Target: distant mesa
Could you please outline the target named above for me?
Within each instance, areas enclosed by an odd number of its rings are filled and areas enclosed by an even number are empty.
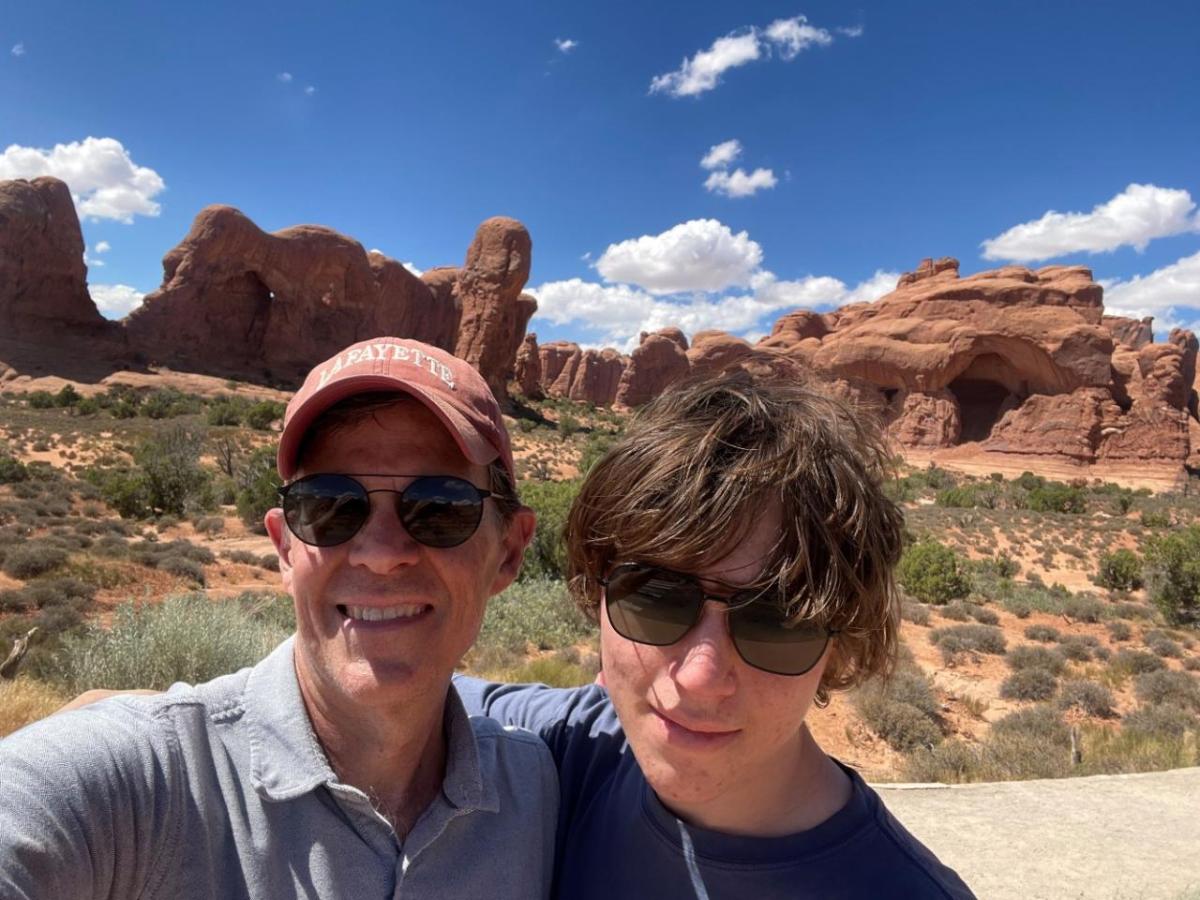
[[[527,398],[559,397],[603,407],[637,408],[688,375],[740,367],[779,366],[818,381],[881,416],[896,447],[908,451],[945,451],[961,447],[984,453],[1081,463],[1200,465],[1200,427],[1195,386],[1197,341],[1192,332],[1173,330],[1165,342],[1153,342],[1152,321],[1104,315],[1102,289],[1086,267],[1058,265],[1035,269],[1007,266],[962,277],[955,258],[925,259],[884,298],[825,312],[798,310],[786,313],[756,345],[718,330],[687,336],[674,326],[643,335],[630,354],[557,341],[540,344],[526,330],[537,301],[523,290],[531,270],[532,240],[521,222],[499,216],[481,223],[461,265],[431,268],[417,278],[396,261],[328,228],[306,224],[267,234],[232,206],[202,209],[182,242],[163,257],[164,283],[121,323],[103,320],[87,292],[82,235],[67,186],[54,178],[0,182],[0,360],[0,380],[13,378],[31,350],[66,372],[90,359],[111,366],[157,366],[275,384],[294,384],[315,363],[355,340],[383,333],[417,338],[454,352],[477,367],[503,402],[511,389]]]

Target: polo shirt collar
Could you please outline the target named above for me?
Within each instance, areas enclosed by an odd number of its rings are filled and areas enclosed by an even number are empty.
[[[243,697],[243,705],[250,743],[252,782],[256,791],[266,798],[279,801],[293,799],[324,785],[340,784],[314,731],[301,694],[295,669],[293,635],[250,671]],[[451,805],[464,811],[481,810],[495,812],[499,810],[499,796],[493,779],[486,778],[475,733],[461,700],[452,685],[448,685],[443,724],[447,738],[447,761],[442,793]]]

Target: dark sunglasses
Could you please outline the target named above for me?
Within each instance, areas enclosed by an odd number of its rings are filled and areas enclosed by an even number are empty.
[[[325,473],[305,476],[279,489],[285,521],[290,531],[303,543],[323,547],[331,547],[350,541],[370,517],[371,494],[394,493],[397,514],[407,533],[418,543],[435,548],[448,548],[462,544],[474,534],[481,520],[484,500],[494,495],[461,478],[441,475],[418,477],[402,489],[368,489],[350,475]],[[358,477],[406,477],[391,474],[376,476],[361,475]]]
[[[811,670],[822,657],[829,640],[838,631],[808,622],[790,623],[776,591],[759,589],[744,590],[721,596],[706,593],[696,577],[658,567],[626,562],[615,567],[606,579],[601,579],[609,622],[619,635],[635,642],[658,646],[670,645],[682,639],[699,621],[706,599],[727,604],[729,630],[733,644],[742,660],[751,666],[773,674],[799,676]]]

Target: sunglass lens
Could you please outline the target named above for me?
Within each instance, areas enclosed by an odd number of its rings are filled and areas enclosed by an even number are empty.
[[[322,474],[303,478],[288,487],[283,504],[285,520],[290,530],[303,542],[318,546],[333,546],[343,543],[355,535],[369,516],[369,498],[363,487],[355,480],[345,476]]]
[[[819,661],[828,641],[828,631],[821,626],[805,622],[789,624],[776,605],[768,601],[760,600],[732,610],[730,624],[734,645],[747,664],[774,674],[795,676],[807,672]]]
[[[478,489],[471,483],[459,478],[444,476],[421,477],[406,487],[399,500],[401,518],[405,528],[413,539],[429,547],[444,548],[456,546],[466,541],[477,529],[482,517],[483,500]]]
[[[614,569],[606,585],[605,596],[609,619],[615,631],[623,637],[637,642],[662,646],[680,640],[696,622],[703,603],[702,593],[698,585],[666,570],[637,566],[623,566]]]

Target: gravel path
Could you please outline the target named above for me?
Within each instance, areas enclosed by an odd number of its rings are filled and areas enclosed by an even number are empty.
[[[1200,900],[1200,767],[1156,773],[964,785],[874,785],[887,805],[902,823],[959,873],[982,900]]]

